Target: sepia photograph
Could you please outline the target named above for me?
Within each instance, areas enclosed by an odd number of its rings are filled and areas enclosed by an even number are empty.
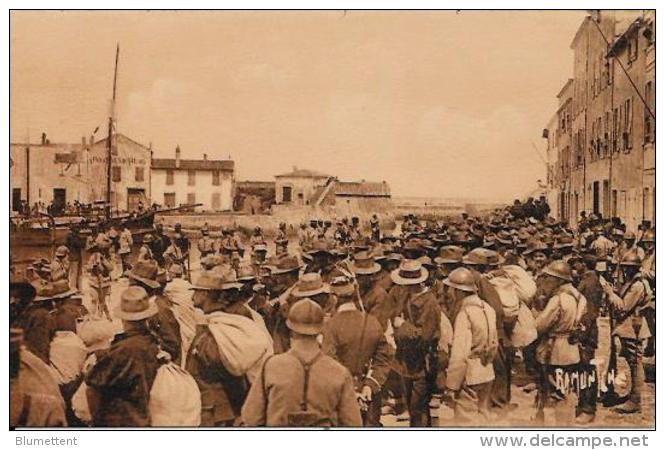
[[[36,429],[80,430],[171,429],[186,431],[230,429],[426,429],[655,430],[656,426],[656,172],[656,10],[9,10],[8,205],[9,325],[9,430],[30,446]]]

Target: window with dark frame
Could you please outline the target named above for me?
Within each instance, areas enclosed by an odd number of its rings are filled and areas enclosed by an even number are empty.
[[[212,182],[213,186],[219,186],[221,183],[221,175],[219,170],[214,170],[212,173]]]
[[[644,108],[644,143],[648,143],[653,142],[654,134],[654,124],[647,105],[652,105],[653,85],[651,81],[650,81],[645,84],[645,102],[646,104]]]
[[[196,171],[194,170],[189,170],[187,171],[188,181],[188,186],[193,186],[195,185],[196,175]]]
[[[121,180],[122,168],[119,166],[113,166],[112,169],[112,181],[115,182],[120,182]]]
[[[166,169],[166,185],[174,185],[174,172],[172,169],[168,169],[167,171]]]
[[[139,182],[143,182],[144,180],[144,168],[142,167],[136,167],[135,170],[135,181]]]

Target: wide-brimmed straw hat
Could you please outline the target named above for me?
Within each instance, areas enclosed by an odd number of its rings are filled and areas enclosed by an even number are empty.
[[[405,259],[400,264],[399,268],[391,272],[391,280],[398,285],[413,285],[422,283],[428,278],[429,273],[418,260]]]
[[[127,321],[137,321],[144,320],[158,314],[158,308],[153,299],[151,299],[144,288],[139,286],[129,286],[121,295],[120,305],[114,311],[114,317]]]
[[[355,292],[355,287],[352,280],[346,276],[339,276],[331,280],[330,286],[330,293],[335,295],[339,297],[347,297],[353,295]]]
[[[574,245],[574,240],[572,236],[568,235],[560,235],[556,240],[553,246],[556,249],[568,248],[572,248]]]
[[[42,279],[37,279],[31,283],[36,292],[36,294],[33,301],[37,302],[41,301],[62,299],[70,297],[76,294],[78,290],[70,288],[68,279],[66,279],[55,281],[49,281]]]
[[[217,291],[233,289],[239,289],[243,287],[242,283],[239,283],[234,269],[228,265],[221,265],[202,273],[190,289],[194,290]]]
[[[291,292],[292,296],[301,298],[305,298],[324,293],[330,293],[330,286],[326,283],[324,283],[320,274],[316,272],[308,273],[302,275]]]
[[[271,275],[276,275],[288,273],[294,271],[298,271],[302,266],[300,262],[296,256],[292,255],[285,254],[278,257],[271,257],[268,261],[266,265],[270,270]]]
[[[437,264],[454,264],[461,263],[463,258],[464,253],[464,249],[462,247],[451,245],[442,247],[439,251],[439,255],[433,260]]]
[[[424,267],[430,269],[434,269],[436,268],[436,264],[434,264],[432,260],[429,256],[425,255],[420,257],[419,256],[418,260]]]
[[[243,282],[244,281],[251,281],[256,279],[256,274],[254,269],[251,265],[243,264],[237,270],[237,281]]]
[[[473,249],[465,255],[462,260],[463,264],[468,265],[489,265],[488,252],[487,254],[488,249],[479,247]]]
[[[523,253],[525,255],[527,255],[538,252],[545,253],[549,251],[549,248],[546,243],[536,239],[532,239],[527,242],[527,246]]]
[[[353,271],[356,275],[369,275],[377,273],[381,270],[381,266],[375,260],[373,256],[366,251],[362,251],[355,254],[353,261],[350,266]]]
[[[130,279],[134,280],[151,289],[156,289],[160,287],[160,283],[156,280],[159,272],[159,267],[155,260],[144,260],[142,261],[138,261],[127,274]]]

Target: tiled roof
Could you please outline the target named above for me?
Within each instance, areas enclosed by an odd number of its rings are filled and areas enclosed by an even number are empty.
[[[256,181],[246,180],[244,181],[236,181],[236,188],[240,189],[245,188],[270,189],[275,189],[275,181]]]
[[[290,172],[274,176],[278,178],[280,177],[301,178],[327,178],[331,176],[323,173],[310,170],[306,169],[297,169],[297,168]]]
[[[173,158],[152,158],[152,169],[167,169],[190,170],[211,171],[215,170],[222,171],[234,171],[234,161],[230,160],[196,160],[180,159],[180,163],[179,167],[176,167],[176,160]]]
[[[389,184],[383,182],[337,182],[334,187],[335,196],[348,196],[389,197],[391,196]]]

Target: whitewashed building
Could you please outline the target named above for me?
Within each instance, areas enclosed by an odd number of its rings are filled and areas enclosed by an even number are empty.
[[[316,199],[312,197],[318,189],[328,185],[335,177],[311,170],[303,169],[299,169],[294,166],[292,172],[280,174],[275,176],[276,180],[275,188],[276,192],[276,203],[297,206],[304,206],[311,205]]]
[[[27,201],[29,205],[40,203],[62,206],[75,202],[88,203],[106,200],[108,172],[108,138],[95,142],[91,136],[88,141],[83,137],[80,143],[71,144],[63,143],[51,143],[43,133],[41,143],[10,143],[10,169],[11,211],[17,212],[22,201]],[[147,203],[150,196],[150,171],[151,149],[119,133],[113,134],[113,144],[111,150],[111,205],[114,212],[135,211],[139,201]]]
[[[153,158],[151,169],[151,186],[152,200],[166,208],[189,204],[199,203],[203,205],[199,209],[206,211],[229,211],[233,209],[234,160],[210,160],[205,154],[203,160],[182,159],[179,145],[175,152],[175,158]]]

